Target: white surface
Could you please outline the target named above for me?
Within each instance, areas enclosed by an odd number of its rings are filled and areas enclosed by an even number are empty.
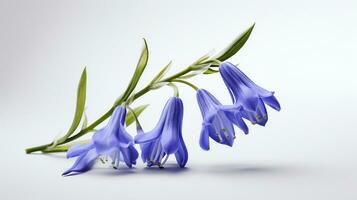
[[[356,101],[356,51],[357,17],[355,1],[222,1],[216,2],[192,1],[152,1],[140,2],[106,1],[101,3],[93,1],[2,1],[0,3],[0,126],[1,142],[0,199],[68,199],[81,198],[96,199],[113,198],[124,199],[153,198],[187,199],[195,198],[216,199],[220,198],[239,199],[356,199],[357,176],[355,114],[357,110]],[[63,178],[60,174],[74,163],[60,156],[40,155],[25,155],[24,148],[47,142],[66,130],[70,123],[75,103],[75,89],[83,66],[87,64],[88,80],[87,111],[91,122],[106,110],[125,87],[136,63],[144,37],[148,39],[150,51],[150,61],[139,87],[143,86],[168,61],[173,60],[172,72],[180,70],[197,58],[213,49],[220,50],[255,21],[257,25],[245,47],[230,61],[240,64],[241,68],[259,84],[268,89],[275,90],[283,108],[280,113],[269,110],[270,118],[266,128],[250,126],[250,134],[245,136],[240,132],[233,148],[213,144],[210,152],[203,152],[198,145],[201,117],[195,101],[195,94],[189,89],[182,87],[181,94],[185,103],[184,138],[188,147],[190,158],[186,170],[178,171],[174,168],[159,170],[145,169],[143,164],[139,161],[136,169],[115,171],[100,165],[86,174]],[[141,118],[146,129],[153,127],[164,102],[172,94],[168,88],[148,94],[135,105],[150,102],[150,106]],[[209,89],[224,102],[229,103],[229,96],[221,79],[217,75],[194,79],[197,85]]]

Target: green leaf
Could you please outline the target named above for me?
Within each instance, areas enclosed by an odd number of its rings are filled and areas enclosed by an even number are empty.
[[[131,110],[128,110],[128,112],[126,116],[126,126],[128,126],[132,124],[135,120],[135,116],[138,117],[149,105],[147,104],[143,105],[142,105],[135,108]],[[135,115],[133,114],[135,113]]]
[[[86,97],[86,85],[87,77],[86,68],[84,68],[78,85],[77,92],[77,101],[76,105],[75,114],[71,125],[69,129],[65,135],[57,141],[57,144],[60,143],[64,142],[68,137],[72,135],[77,128],[81,121],[83,113],[84,113]]]
[[[220,71],[216,70],[210,68],[206,70],[203,74],[212,74],[217,73]]]
[[[49,149],[45,149],[41,151],[44,153],[52,153],[63,152],[67,152],[72,146],[77,145],[81,145],[88,144],[92,141],[88,140],[83,140],[81,141],[77,141],[64,145],[57,146]]]
[[[210,55],[208,54],[206,54],[204,55],[195,61],[193,64],[194,65],[202,64],[203,62],[210,58]]]
[[[231,57],[235,54],[241,49],[248,39],[255,25],[255,22],[254,24],[238,37],[222,52],[217,56],[215,57],[219,60],[223,62],[224,61]]]
[[[148,60],[149,56],[148,46],[146,41],[144,38],[144,47],[143,49],[139,60],[135,71],[131,80],[126,90],[123,95],[123,97],[116,103],[118,104],[122,103],[122,102],[127,100],[127,99],[131,94],[135,88],[141,76],[147,65]]]
[[[68,150],[71,146],[69,145],[61,145],[63,146],[58,146],[48,149],[46,149],[42,150],[42,153],[54,153],[67,152]]]
[[[81,130],[85,129],[86,127],[87,129],[88,123],[88,118],[85,112],[83,115],[83,121]]]
[[[151,85],[160,80],[161,80],[162,77],[166,74],[170,67],[172,63],[172,61],[170,61],[157,75],[153,78],[150,84],[151,84]]]

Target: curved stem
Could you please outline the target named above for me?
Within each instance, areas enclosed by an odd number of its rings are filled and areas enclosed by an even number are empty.
[[[55,145],[61,145],[72,141],[84,135],[89,132],[90,132],[97,126],[107,119],[107,118],[111,116],[114,110],[117,106],[122,104],[125,99],[122,97],[117,101],[116,101],[112,107],[104,114],[98,119],[88,126],[87,128],[83,129],[76,134],[69,137],[64,141],[61,142]],[[193,64],[181,71],[173,75],[159,81],[160,82],[180,82],[190,86],[191,87],[196,90],[198,89],[196,86],[186,81],[180,80],[177,79],[180,78],[180,77],[192,71],[197,70],[191,66],[202,64],[201,62],[207,63],[213,61],[204,61],[204,59],[197,61]],[[46,144],[29,148],[25,150],[27,154],[38,151],[43,151],[50,152],[51,149],[47,149],[47,148],[52,146],[53,142]],[[134,94],[133,101],[139,98],[151,90],[151,83],[149,83],[149,84],[136,93]]]
[[[98,119],[88,126],[87,128],[83,129],[75,135],[72,136],[68,138],[64,141],[57,144],[58,145],[64,144],[72,141],[82,136],[91,131],[98,125],[108,118],[113,112],[116,106],[117,105],[115,105],[103,115]],[[29,148],[25,150],[27,154],[38,151],[40,151],[44,150],[49,147],[53,145],[53,142],[50,143],[30,148]]]
[[[64,144],[72,141],[84,135],[92,130],[97,126],[107,119],[109,117],[110,117],[114,110],[116,106],[120,105],[123,101],[123,98],[122,98],[114,104],[107,112],[98,119],[91,124],[86,128],[80,131],[76,134],[69,137],[64,141],[61,142],[56,145],[59,145]],[[29,148],[25,150],[27,154],[29,154],[38,151],[44,151],[44,150],[48,151],[47,148],[53,145],[53,142],[46,144]],[[171,82],[171,80],[175,79],[191,71],[191,70],[190,66],[180,72],[160,81],[161,82]],[[150,88],[152,84],[148,84],[148,85],[135,94],[133,99],[135,100],[142,96],[151,90]]]
[[[174,91],[174,95],[175,97],[179,97],[179,90],[177,86],[171,82],[170,83],[169,81],[168,86],[172,87],[172,88]]]
[[[160,82],[171,82],[171,81],[184,75],[193,70],[192,69],[191,67],[190,67],[188,67],[182,71],[178,73],[173,75],[161,80]]]
[[[134,119],[136,123],[137,130],[140,129],[138,130],[142,129],[141,130],[143,129],[140,127],[142,127],[138,118],[133,109],[129,106],[126,107],[132,112],[132,113],[134,117]]]
[[[172,82],[179,82],[185,84],[189,86],[195,90],[197,91],[199,88],[193,84],[187,81],[182,80],[178,79],[174,79],[176,80],[172,80]]]

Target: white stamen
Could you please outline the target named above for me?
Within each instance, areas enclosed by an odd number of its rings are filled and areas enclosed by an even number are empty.
[[[165,164],[168,159],[169,155],[165,154],[167,155],[165,156],[163,161],[162,164],[163,166]]]
[[[160,160],[161,158],[161,154],[163,153],[161,144],[158,144],[158,148],[154,159],[155,162]]]
[[[157,151],[158,146],[158,142],[160,140],[158,140],[156,141],[155,141],[153,150],[152,151],[150,156],[150,160],[153,164],[154,163],[154,159]]]
[[[220,142],[223,142],[223,140],[222,136],[218,133],[216,133],[216,136],[219,138]]]

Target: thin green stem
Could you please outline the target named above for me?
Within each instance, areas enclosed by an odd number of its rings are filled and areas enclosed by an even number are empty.
[[[104,115],[103,115],[98,119],[88,126],[87,128],[83,129],[76,134],[57,144],[55,145],[61,145],[75,140],[76,139],[81,137],[87,133],[91,131],[97,126],[107,119],[109,117],[110,117],[116,107],[122,103],[123,103],[124,99],[122,96]],[[185,81],[179,80],[175,80],[195,69],[193,69],[190,64],[190,66],[179,72],[173,75],[159,81],[160,83],[165,82],[172,82],[174,81],[184,83],[191,86],[192,87],[196,90],[199,89],[195,86]],[[29,154],[38,151],[47,152],[51,152],[51,149],[47,149],[47,148],[52,146],[53,142],[46,144],[29,148],[25,150],[27,154]],[[152,85],[150,84],[149,84],[143,88],[134,95],[133,100],[135,100],[139,98],[151,90]],[[194,64],[198,64],[200,63],[196,63]]]
[[[139,120],[133,109],[129,106],[126,107],[132,112],[132,113],[134,117],[136,124],[137,130],[138,128],[141,129],[141,125]]]
[[[172,88],[174,91],[174,95],[175,97],[179,97],[179,90],[177,86],[171,82],[167,84],[169,85],[168,86],[172,87]]]
[[[114,106],[109,110],[102,116],[86,128],[81,130],[81,131],[74,135],[68,138],[64,141],[57,144],[58,145],[64,144],[72,141],[82,136],[91,131],[98,125],[108,118],[113,112],[116,106]],[[29,148],[25,150],[27,154],[38,151],[42,151],[49,147],[53,145],[53,142],[50,143],[30,148]]]
[[[42,149],[42,153],[54,153],[61,152],[65,152],[72,146],[66,145],[64,146],[58,146],[52,149],[46,150],[47,149],[43,150]]]
[[[178,79],[174,79],[176,80],[172,80],[172,82],[179,82],[185,84],[189,86],[195,90],[197,91],[199,88],[193,84],[187,81],[182,80]]]
[[[51,150],[41,150],[41,152],[45,154],[52,153],[61,153],[66,152],[69,150],[67,149],[53,149]]]
[[[173,75],[161,80],[160,82],[170,82],[175,79],[180,77],[190,72],[191,70],[192,72],[192,68],[190,67],[188,67],[182,71],[178,73]]]

